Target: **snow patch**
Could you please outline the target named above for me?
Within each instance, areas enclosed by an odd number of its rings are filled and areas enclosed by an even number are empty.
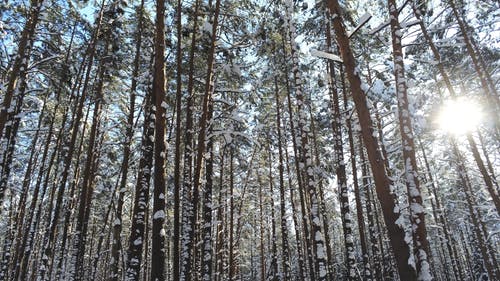
[[[153,219],[164,219],[165,217],[165,212],[162,210],[158,210],[160,211],[155,212],[153,216]]]

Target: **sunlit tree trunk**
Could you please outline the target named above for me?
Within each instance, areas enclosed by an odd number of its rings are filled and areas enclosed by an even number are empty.
[[[394,65],[394,71],[398,109],[399,126],[402,142],[403,157],[405,180],[410,208],[410,221],[412,225],[413,247],[413,254],[416,264],[417,276],[419,280],[432,280],[431,273],[429,245],[427,238],[427,232],[425,222],[425,213],[418,175],[417,163],[415,153],[415,148],[411,115],[409,108],[407,89],[404,67],[402,40],[402,33],[399,21],[399,13],[395,0],[388,0],[392,41],[392,45]]]
[[[337,0],[328,0],[328,6],[333,19],[333,27],[337,37],[337,41],[347,76],[350,83],[353,98],[360,123],[363,140],[366,147],[375,183],[377,194],[381,204],[391,246],[396,259],[399,275],[402,280],[417,280],[416,270],[407,263],[410,256],[410,250],[409,246],[404,239],[404,230],[397,225],[396,222],[400,216],[400,212],[395,212],[395,197],[391,190],[393,187],[393,181],[387,176],[386,169],[379,147],[377,140],[373,135],[373,123],[370,116],[365,93],[362,89],[358,70],[355,65],[355,61],[341,17],[341,10]]]

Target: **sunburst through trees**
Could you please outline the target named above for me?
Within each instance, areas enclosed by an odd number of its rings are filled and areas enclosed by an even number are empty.
[[[500,7],[498,1],[443,0],[439,1],[293,0],[275,1],[237,0],[107,0],[85,1],[11,0],[0,2],[0,280],[12,281],[85,280],[173,281],[274,280],[403,280],[500,280],[500,190],[497,176],[500,168],[499,27]]]

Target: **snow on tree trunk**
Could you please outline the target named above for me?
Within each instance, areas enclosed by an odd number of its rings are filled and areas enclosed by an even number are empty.
[[[337,0],[328,0],[328,6],[333,19],[333,25],[335,32],[337,41],[348,79],[350,83],[353,98],[360,123],[363,140],[366,147],[376,187],[378,197],[381,203],[389,237],[396,260],[400,278],[403,280],[416,280],[416,272],[408,263],[410,255],[410,248],[404,239],[405,237],[404,230],[399,227],[396,223],[401,214],[395,208],[395,196],[392,190],[393,186],[393,182],[387,175],[386,168],[379,147],[377,140],[374,136],[373,122],[370,116],[365,93],[361,86],[361,82],[358,70],[355,65],[355,60],[349,42],[341,16],[341,10]]]
[[[82,187],[79,196],[79,201],[76,226],[75,231],[76,233],[74,237],[72,263],[70,266],[69,272],[70,278],[78,281],[83,279],[85,248],[86,250],[87,233],[90,214],[90,208],[93,195],[94,185],[93,177],[95,170],[93,166],[98,159],[97,154],[97,140],[99,132],[99,128],[103,99],[103,91],[104,77],[106,65],[103,61],[101,61],[97,88],[96,91],[96,98],[93,111],[91,131],[89,137],[89,144],[87,148],[87,157],[83,174]]]
[[[276,125],[278,136],[279,170],[279,178],[280,200],[280,215],[282,246],[282,263],[283,273],[282,280],[286,281],[291,279],[290,271],[291,272],[289,257],[288,232],[287,227],[285,197],[284,175],[283,158],[282,138],[281,127],[281,119],[280,102],[278,85],[277,81],[277,77],[274,77],[275,86],[276,114]]]
[[[31,48],[36,27],[38,23],[41,9],[43,5],[43,0],[35,0],[31,2],[28,20],[26,21],[18,46],[17,54],[14,60],[13,66],[8,81],[7,87],[5,90],[0,110],[0,140],[4,139],[4,131],[8,118],[9,112],[11,109],[11,104],[14,97],[16,85],[19,79],[25,79],[27,71]],[[1,188],[0,193],[0,204],[3,200],[5,190]]]
[[[152,141],[154,134],[154,112],[152,111],[151,98],[148,94],[145,101],[144,110],[144,121],[141,145],[141,156],[139,162],[137,179],[136,183],[132,219],[132,224],[129,239],[129,245],[127,253],[127,258],[126,281],[139,281],[143,247],[144,241],[148,238],[145,236],[146,218],[145,218],[149,202],[149,191],[153,160],[153,148],[154,144]]]
[[[388,0],[393,51],[394,63],[394,74],[396,82],[396,91],[398,106],[399,125],[402,142],[405,182],[406,183],[410,207],[410,221],[412,225],[413,249],[413,254],[416,261],[417,279],[424,281],[430,281],[432,278],[429,260],[429,244],[427,240],[427,232],[425,224],[425,214],[418,176],[412,122],[412,114],[408,100],[406,79],[405,77],[402,42],[402,32],[398,17],[399,15],[395,0]]]
[[[152,98],[154,109],[155,118],[154,123],[155,127],[154,140],[154,183],[153,194],[152,241],[151,264],[151,280],[156,281],[162,281],[166,280],[166,256],[165,247],[166,233],[164,228],[165,220],[165,207],[166,181],[165,169],[167,154],[165,141],[166,131],[166,110],[167,105],[165,101],[165,67],[164,63],[165,41],[165,4],[164,0],[156,0],[155,42],[154,69],[153,79]]]
[[[297,106],[298,118],[298,123],[300,135],[300,159],[299,166],[302,172],[305,176],[305,185],[310,201],[310,209],[311,229],[309,235],[311,235],[315,260],[315,276],[317,281],[326,280],[327,276],[327,263],[326,250],[322,231],[318,197],[316,187],[316,183],[314,175],[314,169],[313,158],[311,154],[311,148],[309,141],[310,128],[307,122],[307,103],[306,105],[302,87],[302,78],[300,77],[298,55],[298,45],[295,41],[296,36],[295,32],[295,28],[292,17],[293,13],[293,5],[291,1],[285,1],[286,8],[285,19],[288,28],[291,48],[292,71],[294,79],[294,87]]]

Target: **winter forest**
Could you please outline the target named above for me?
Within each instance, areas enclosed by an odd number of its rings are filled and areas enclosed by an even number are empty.
[[[243,0],[6,0],[0,2],[0,281],[93,281],[174,281],[381,280],[422,281],[500,280],[500,81],[500,2],[493,0],[285,0],[281,1]]]

